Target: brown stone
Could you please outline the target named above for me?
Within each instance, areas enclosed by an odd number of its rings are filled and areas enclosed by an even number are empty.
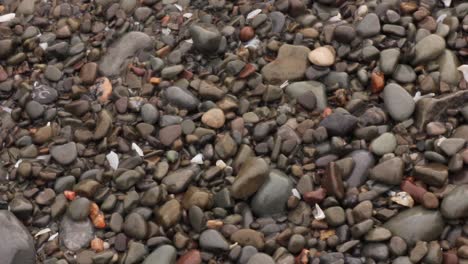
[[[306,192],[303,196],[304,200],[305,201],[311,205],[313,205],[317,203],[319,203],[325,199],[327,192],[324,188],[320,188],[318,189],[310,192]]]
[[[98,67],[97,63],[91,62],[90,62],[83,65],[80,71],[80,77],[82,81],[83,84],[92,84],[95,82],[97,75],[97,71]]]
[[[181,125],[172,125],[162,128],[159,132],[159,139],[162,144],[166,146],[170,146],[177,138],[179,138],[182,132],[182,128]]]
[[[194,249],[189,251],[183,255],[177,260],[176,264],[201,264],[202,262],[200,251]]]
[[[202,119],[203,124],[215,129],[220,128],[224,125],[225,121],[225,117],[224,112],[220,109],[216,108],[212,108],[203,114]]]
[[[255,32],[253,28],[249,26],[245,26],[240,30],[239,35],[239,39],[244,42],[246,42],[250,40],[255,37]]]
[[[261,233],[257,231],[250,229],[240,229],[231,235],[231,239],[233,242],[237,242],[240,246],[245,246],[249,245],[261,250],[264,246],[265,242],[264,241],[264,235]]]
[[[328,194],[334,196],[339,199],[343,199],[345,194],[344,191],[344,187],[342,179],[341,171],[337,167],[335,162],[330,162],[326,168],[325,177],[322,181],[322,186],[324,187]]]

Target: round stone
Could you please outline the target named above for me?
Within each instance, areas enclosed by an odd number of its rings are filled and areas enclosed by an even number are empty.
[[[315,49],[308,54],[308,58],[310,62],[318,66],[323,66],[327,67],[333,65],[333,64],[335,60],[335,52],[332,47],[327,46],[325,47],[320,47]]]
[[[209,110],[203,114],[202,119],[203,124],[204,124],[212,128],[220,128],[224,125],[225,121],[225,117],[224,113],[221,109],[215,108]]]

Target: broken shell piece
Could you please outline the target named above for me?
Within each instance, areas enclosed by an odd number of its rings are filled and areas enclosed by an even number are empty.
[[[51,232],[51,229],[50,228],[46,228],[41,230],[37,233],[36,233],[34,237],[36,238],[40,236],[41,235]]]
[[[435,95],[435,93],[430,93],[423,95],[422,96],[420,91],[418,91],[413,98],[414,101],[416,102],[423,98],[427,98],[434,97]]]
[[[132,144],[132,149],[136,151],[139,156],[144,156],[144,154],[142,150],[137,144],[133,143]]]
[[[0,108],[4,111],[8,113],[11,113],[12,111],[12,109],[8,107],[2,106],[0,106]]]
[[[443,14],[439,16],[436,21],[438,23],[442,22],[447,16],[447,14]]]
[[[198,154],[191,159],[191,163],[202,165],[203,163],[203,155],[200,153]]]
[[[118,168],[119,164],[119,158],[117,154],[115,152],[111,151],[110,153],[106,155],[106,158],[109,163],[110,167],[114,169],[115,171]]]
[[[301,196],[298,190],[294,188],[293,190],[292,188],[292,192],[293,196],[298,197],[296,198],[301,199]]]
[[[183,9],[182,6],[178,5],[179,4],[174,4],[175,7],[180,11],[184,10]]]
[[[280,86],[281,90],[282,89],[288,86],[289,85],[289,81],[287,80],[283,82]]]
[[[313,213],[314,218],[318,220],[322,220],[325,219],[325,215],[323,211],[318,204],[315,204],[315,208],[312,213]]]
[[[468,64],[464,64],[464,65],[459,66],[457,69],[462,72],[464,80],[467,82],[468,82]]]
[[[51,241],[55,239],[59,234],[58,232],[54,234],[49,237],[48,241]]]
[[[11,20],[15,18],[16,14],[14,13],[11,13],[7,14],[0,16],[0,23],[5,22],[11,21]]]
[[[256,9],[252,11],[247,15],[246,19],[248,20],[252,19],[262,12],[262,10],[260,9]]]
[[[191,13],[186,13],[182,16],[188,19],[189,19],[194,15]]]
[[[443,3],[445,7],[450,7],[452,0],[442,0]]]
[[[391,200],[396,203],[407,207],[413,207],[414,205],[414,201],[413,199],[408,193],[404,192],[398,192],[396,195],[391,197]]]
[[[39,46],[44,50],[46,50],[48,47],[48,43],[44,42],[45,43],[40,43]]]

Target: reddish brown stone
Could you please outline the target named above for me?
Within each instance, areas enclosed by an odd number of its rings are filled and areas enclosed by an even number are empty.
[[[319,189],[309,192],[305,193],[303,197],[305,201],[311,205],[316,205],[314,204],[319,203],[325,199],[327,192],[324,188],[319,188]]]
[[[326,168],[325,177],[322,181],[322,185],[328,194],[334,196],[339,199],[343,199],[345,194],[344,189],[341,172],[338,167],[337,167],[335,162],[330,162]]]
[[[443,255],[443,264],[458,264],[458,258],[456,254],[449,252],[444,252]]]
[[[401,185],[400,188],[404,191],[408,193],[416,202],[421,203],[422,203],[424,194],[428,191],[422,187],[416,185],[410,181],[408,180],[404,180]]]
[[[246,78],[248,77],[256,71],[256,67],[251,64],[246,64],[242,70],[239,74],[239,78]]]
[[[383,89],[385,85],[385,81],[384,74],[381,72],[373,72],[371,77],[372,91],[374,93],[380,93]]]
[[[246,26],[242,28],[239,33],[239,39],[244,42],[246,42],[250,40],[255,37],[255,32],[253,28],[249,26]]]
[[[179,138],[182,132],[182,129],[180,125],[172,125],[162,128],[159,132],[159,139],[162,144],[166,146],[170,146],[177,138]]]
[[[180,257],[176,263],[177,264],[200,264],[202,263],[200,251],[194,249],[189,251]]]
[[[1,65],[0,66],[0,82],[4,81],[8,78],[8,74],[7,73]]]

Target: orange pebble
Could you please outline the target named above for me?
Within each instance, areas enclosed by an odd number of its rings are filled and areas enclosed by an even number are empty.
[[[385,78],[383,73],[381,72],[373,72],[371,78],[372,92],[374,93],[378,93],[382,91],[385,85]]]
[[[104,250],[104,241],[101,239],[97,237],[92,240],[90,246],[91,244],[91,249],[92,249],[96,252],[100,252]]]
[[[99,211],[98,215],[96,217],[92,218],[92,221],[95,227],[97,228],[101,228],[101,229],[106,227],[106,225],[104,215],[103,213]]]
[[[76,193],[73,191],[65,190],[64,192],[64,196],[69,200],[71,201],[75,199],[76,197]]]

